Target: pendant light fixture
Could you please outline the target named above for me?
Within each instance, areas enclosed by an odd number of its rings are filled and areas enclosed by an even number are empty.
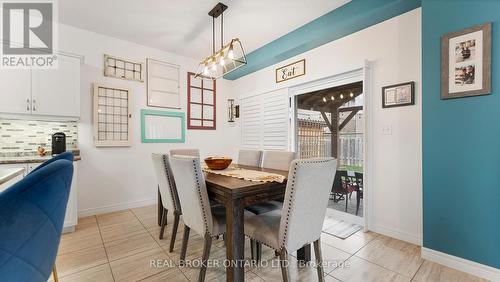
[[[238,38],[234,38],[224,46],[223,33],[224,35],[223,24],[223,13],[229,7],[220,2],[207,14],[212,17],[212,54],[201,61],[199,64],[198,70],[195,75],[196,78],[210,79],[214,80],[223,76],[228,73],[229,73],[246,64],[246,57],[241,43]],[[216,51],[215,28],[215,19],[221,16],[220,23],[220,49]]]

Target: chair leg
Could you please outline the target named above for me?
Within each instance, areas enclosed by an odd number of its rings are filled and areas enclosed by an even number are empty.
[[[262,244],[252,239],[250,239],[251,251],[251,256],[253,261],[258,262],[261,260],[262,246]]]
[[[348,195],[346,192],[345,197],[345,211],[347,214],[348,206]]]
[[[161,226],[159,238],[160,240],[163,239],[164,231],[165,227],[167,223],[167,216],[168,210],[164,208],[163,209],[161,220]]]
[[[212,241],[211,237],[207,232],[204,237],[204,243],[203,252],[200,271],[198,279],[199,282],[203,282],[205,279],[206,272],[207,268],[207,261],[209,257]]]
[[[186,224],[184,230],[184,231],[182,244],[180,256],[180,264],[181,266],[185,264],[184,263],[186,255],[188,241],[189,237],[190,229]]]
[[[251,260],[254,261],[255,261],[255,241],[252,239],[250,239],[250,243],[251,255]]]
[[[316,260],[318,277],[318,281],[323,282],[324,282],[324,272],[322,262],[322,258],[321,243],[319,238],[318,240],[314,241],[314,249]]]
[[[173,252],[174,247],[175,243],[176,236],[178,229],[179,222],[180,220],[180,216],[179,212],[175,211],[174,212],[174,222],[173,226],[171,239],[170,243],[169,252]]]
[[[356,198],[357,197],[356,213],[356,215],[358,215],[360,203],[360,194],[358,190],[357,194]]]
[[[54,264],[52,269],[53,277],[54,282],[58,282],[59,281],[58,279],[58,275],[56,267],[56,265]]]
[[[280,252],[279,260],[281,269],[283,282],[289,282],[290,280],[290,278],[288,270],[288,254],[286,250],[285,249],[281,249]]]

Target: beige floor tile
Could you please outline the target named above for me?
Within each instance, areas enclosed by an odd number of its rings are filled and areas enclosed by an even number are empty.
[[[146,233],[147,231],[137,219],[135,219],[130,221],[108,225],[100,226],[100,231],[104,242],[112,242],[110,241],[125,239],[131,236],[142,233]]]
[[[392,281],[397,282],[410,281],[410,278],[406,277],[375,264],[357,257],[353,256],[346,261],[344,265],[339,267],[329,274],[330,275],[339,280],[349,282],[349,281],[356,282],[376,282],[374,281],[387,282]]]
[[[59,277],[63,277],[67,275],[71,274],[94,267],[100,265],[104,264],[108,262],[105,251],[103,246],[97,246],[95,247],[87,248],[73,252],[64,254],[57,257],[56,262],[57,269]]]
[[[84,224],[93,222],[97,222],[96,216],[89,216],[85,217],[82,217],[78,218],[78,224]]]
[[[443,266],[429,261],[425,261],[422,265],[412,281],[427,281],[432,282],[436,281],[443,282],[465,282],[472,281],[476,282],[483,281],[487,281],[487,280],[453,269]]]
[[[144,218],[153,217],[157,218],[158,212],[157,206],[156,204],[154,205],[150,205],[142,207],[134,208],[131,209],[132,213],[140,219]]]
[[[125,211],[120,211],[109,213],[98,215],[96,216],[99,224],[101,226],[111,225],[116,224],[137,220],[137,217],[129,210],[123,210]]]
[[[410,278],[414,276],[423,261],[420,256],[420,247],[412,244],[388,237],[380,235],[370,242],[355,254],[357,256],[396,272]]]
[[[59,255],[66,253],[75,251],[95,246],[102,245],[101,235],[100,235],[98,226],[96,222],[84,221],[88,223],[81,223],[76,226],[75,232],[62,234],[58,252]]]
[[[173,268],[166,270],[154,275],[148,277],[142,280],[139,281],[143,282],[163,282],[167,281],[172,282],[180,282],[189,281],[181,271],[177,268]]]
[[[289,255],[288,259],[289,265],[288,269],[291,281],[318,281],[317,270],[312,264],[303,265],[299,264],[295,257]],[[268,260],[262,261],[259,266],[252,270],[252,272],[258,275],[258,276],[266,281],[282,281],[281,269],[279,265],[279,261],[276,257]]]
[[[341,281],[329,275],[325,275],[325,282],[339,282]]]
[[[352,235],[345,239],[342,239],[332,235],[326,233],[322,233],[321,239],[323,243],[334,247],[349,253],[354,254],[367,244],[374,239],[367,236],[358,236]]]
[[[156,248],[160,250],[160,247],[152,237],[146,232],[130,236],[126,238],[109,242],[105,242],[104,244],[108,257],[109,261],[113,261],[122,258],[142,252]]]
[[[116,281],[137,281],[176,267],[163,250],[159,249],[154,249],[143,252],[111,262],[110,263],[113,274]],[[162,262],[160,266],[158,261]]]
[[[64,282],[88,282],[92,281],[107,282],[112,282],[114,281],[109,264],[104,264],[99,266],[88,269],[77,273],[60,278],[59,281]]]

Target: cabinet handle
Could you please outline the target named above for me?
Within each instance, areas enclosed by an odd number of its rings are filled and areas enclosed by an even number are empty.
[[[27,99],[27,111],[30,111],[30,99]]]
[[[37,107],[36,109],[36,101],[37,100],[33,99],[33,111],[36,111]]]

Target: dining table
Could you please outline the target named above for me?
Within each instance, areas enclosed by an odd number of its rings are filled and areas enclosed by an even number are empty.
[[[268,182],[258,181],[250,181],[239,178],[217,174],[209,172],[204,172],[207,191],[210,199],[225,206],[226,210],[226,257],[227,261],[226,274],[226,281],[244,281],[244,246],[245,242],[244,225],[244,209],[249,206],[274,200],[283,200],[285,195],[286,185],[286,179],[282,183],[273,181]],[[273,173],[288,177],[288,171],[233,164],[231,168],[238,168]],[[311,261],[311,247],[309,243],[297,251],[297,260],[307,262]],[[159,206],[161,199],[159,193]]]

